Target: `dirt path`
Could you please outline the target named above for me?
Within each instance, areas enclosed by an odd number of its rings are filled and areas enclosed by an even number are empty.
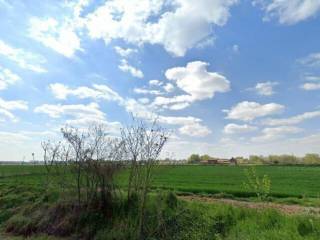
[[[193,195],[194,196],[179,196],[179,198],[184,200],[191,201],[197,201],[209,203],[223,203],[228,204],[234,206],[255,209],[262,209],[269,208],[276,209],[283,213],[288,214],[309,214],[320,215],[320,208],[318,207],[308,207],[297,205],[281,204],[277,203],[263,202],[251,202],[238,200],[228,199],[223,199],[225,198],[220,199],[209,197],[205,197]]]

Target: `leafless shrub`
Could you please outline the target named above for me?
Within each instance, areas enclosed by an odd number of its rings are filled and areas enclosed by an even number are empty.
[[[138,210],[136,230],[137,230],[137,238],[142,239],[147,197],[150,187],[152,176],[152,169],[156,164],[161,151],[168,139],[168,132],[157,124],[156,120],[149,124],[135,119],[131,125],[121,129],[121,135],[119,138],[111,137],[106,133],[106,129],[101,125],[93,125],[89,129],[84,131],[79,129],[67,126],[61,129],[63,140],[57,143],[47,142],[42,143],[44,154],[44,160],[48,175],[47,185],[49,185],[49,179],[57,179],[54,183],[58,182],[61,189],[69,188],[77,197],[78,206],[97,207],[102,210],[107,214],[111,213],[113,203],[117,198],[117,193],[121,193],[115,184],[115,175],[125,166],[129,171],[129,175],[127,195],[127,199],[129,210],[131,207],[131,201],[135,195],[138,201]]]
[[[84,203],[88,205],[95,203],[99,204],[99,207],[106,208],[112,201],[113,193],[115,189],[113,178],[115,173],[120,169],[121,163],[120,159],[122,159],[121,141],[115,138],[111,138],[107,133],[103,125],[94,125],[87,130],[82,130],[67,126],[61,129],[63,140],[55,144],[49,141],[41,143],[44,153],[44,161],[47,171],[47,178],[50,179],[57,179],[55,183],[60,182],[59,186],[63,189],[62,185],[70,180],[68,187],[75,190],[77,196],[78,204]],[[47,179],[47,185],[50,182]]]
[[[129,206],[131,201],[132,196],[137,195],[139,200],[139,211],[137,233],[138,238],[140,238],[143,230],[143,224],[146,205],[147,196],[150,186],[152,169],[157,163],[157,159],[159,156],[163,147],[168,139],[168,132],[160,126],[158,125],[156,120],[149,125],[141,121],[134,119],[133,124],[121,130],[121,134],[124,150],[129,163],[129,175],[127,196]]]

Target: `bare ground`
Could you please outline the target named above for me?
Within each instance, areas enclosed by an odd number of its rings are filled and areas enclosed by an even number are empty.
[[[191,201],[196,201],[208,203],[222,203],[238,207],[254,209],[275,209],[285,214],[293,215],[302,214],[307,214],[320,215],[320,208],[318,207],[308,207],[299,205],[289,204],[283,204],[267,202],[253,202],[237,200],[232,199],[218,198],[200,196],[194,195],[190,195],[192,196],[179,196],[179,198],[184,200]]]

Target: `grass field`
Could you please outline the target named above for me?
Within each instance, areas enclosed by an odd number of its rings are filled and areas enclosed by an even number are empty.
[[[217,193],[225,193],[240,197],[254,196],[244,188],[243,183],[246,179],[244,173],[245,166],[211,166],[189,165],[181,166],[159,166],[155,168],[153,179],[153,186],[157,188],[168,189],[181,192],[190,193],[212,194]],[[314,166],[256,166],[257,173],[260,175],[267,174],[271,180],[271,195],[275,197],[319,197],[320,193],[320,167]],[[26,184],[41,184],[45,171],[44,166],[32,166],[28,165],[22,166],[0,166],[0,183],[23,181]],[[127,175],[125,172],[120,178],[120,182],[125,182]]]
[[[155,171],[154,182],[155,186],[166,188],[171,188],[179,191],[197,193],[230,193],[236,196],[246,196],[251,195],[248,191],[244,189],[243,184],[246,178],[243,170],[249,167],[243,166],[161,166]],[[320,192],[320,167],[306,166],[257,166],[256,169],[259,175],[267,174],[271,180],[271,195],[278,197],[299,197],[303,196],[314,197],[318,197]]]
[[[101,222],[102,216],[96,213],[91,214],[74,215],[73,211],[65,211],[59,196],[55,189],[48,191],[44,188],[44,182],[46,178],[44,166],[0,166],[0,239],[14,239],[19,240],[26,239],[20,236],[28,236],[32,239],[39,240],[64,240],[71,239],[60,233],[74,233],[79,232],[83,234],[93,228],[96,240],[117,239],[130,239],[130,229],[122,227],[129,225],[131,220],[124,217],[119,213],[111,223],[107,219]],[[314,240],[320,239],[320,218],[313,215],[290,215],[282,214],[274,209],[251,209],[243,207],[233,207],[227,204],[215,203],[206,203],[199,201],[186,201],[179,199],[178,207],[173,209],[167,207],[166,191],[151,194],[148,209],[150,229],[157,228],[159,221],[165,223],[165,236],[152,234],[149,239],[195,239],[240,240],[238,239],[259,240],[307,239]],[[254,196],[253,194],[245,190],[242,185],[245,180],[244,170],[246,166],[186,166],[159,166],[154,170],[153,188],[169,189],[186,194],[191,193],[205,194],[222,193],[232,194],[236,197]],[[276,197],[289,197],[301,200],[302,204],[308,200],[299,196],[317,197],[320,187],[320,167],[288,166],[257,166],[257,174],[268,174],[272,182],[272,194]],[[55,232],[48,234],[42,226],[55,226]],[[120,184],[124,185],[127,175],[125,170],[119,177]],[[73,239],[85,239],[75,235]],[[60,220],[52,225],[52,221],[56,221]]]

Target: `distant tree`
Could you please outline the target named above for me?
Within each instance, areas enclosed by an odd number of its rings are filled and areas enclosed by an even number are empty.
[[[320,164],[320,158],[319,154],[308,153],[310,154],[306,154],[303,158],[303,163],[306,164]]]
[[[254,164],[262,164],[264,160],[264,158],[262,156],[252,155],[249,157],[249,163]]]
[[[201,161],[201,158],[199,154],[193,154],[188,158],[188,162],[191,163],[197,163]]]
[[[212,158],[208,155],[206,153],[204,156],[203,154],[200,158],[201,161],[206,161]]]

